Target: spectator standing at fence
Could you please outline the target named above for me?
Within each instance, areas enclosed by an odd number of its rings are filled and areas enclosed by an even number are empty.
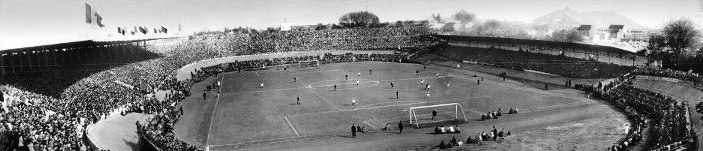
[[[356,128],[354,124],[353,123],[351,127],[352,137],[356,137]]]
[[[399,121],[398,126],[399,130],[399,134],[403,134],[402,133],[403,128],[402,121]]]

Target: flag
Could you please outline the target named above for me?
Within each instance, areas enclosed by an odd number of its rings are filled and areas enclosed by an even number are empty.
[[[168,31],[168,29],[162,26],[161,25],[161,29],[160,32],[165,33],[169,32]]]
[[[85,3],[86,11],[85,9],[86,20],[86,24],[93,24],[101,28],[105,26],[102,24],[102,20],[103,18],[87,3]]]
[[[139,31],[143,33],[143,34],[147,34],[148,31],[149,30],[144,27],[141,27],[140,25],[139,30]]]
[[[100,28],[104,27],[104,26],[101,21],[102,21],[102,17],[96,12],[94,13],[96,20],[96,25],[97,23],[98,27],[102,27]]]
[[[87,24],[91,24],[92,22],[92,14],[91,16],[92,12],[91,7],[89,4],[85,3],[86,9],[86,14],[85,12],[86,18],[86,22]]]

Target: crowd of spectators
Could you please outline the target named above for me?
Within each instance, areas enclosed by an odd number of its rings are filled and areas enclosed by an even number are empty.
[[[416,27],[396,27],[360,29],[331,29],[317,30],[295,31],[272,31],[252,32],[244,34],[240,33],[202,36],[194,38],[198,41],[206,42],[208,46],[219,50],[230,51],[221,53],[233,53],[238,55],[297,51],[318,50],[359,50],[382,49],[414,48],[431,46],[438,43],[439,39],[430,36],[431,32],[425,27]]]
[[[679,144],[692,138],[690,125],[687,121],[686,117],[687,104],[677,101],[670,97],[654,92],[633,86],[630,80],[633,76],[631,75],[627,77],[622,77],[615,81],[609,84],[596,86],[577,84],[575,88],[584,90],[591,96],[602,99],[611,104],[626,115],[631,123],[627,135],[609,149],[612,150],[624,150],[629,149],[639,143],[643,143],[643,148],[648,150],[667,147],[671,148],[673,144]],[[641,142],[645,129],[647,132],[647,137],[646,142]]]
[[[534,70],[563,76],[567,77],[588,79],[603,78],[613,78],[622,75],[631,71],[633,67],[622,66],[595,61],[562,56],[513,51],[485,48],[471,48],[450,46],[446,46],[440,48],[433,52],[439,55],[458,60],[463,60],[483,64],[519,70]]]
[[[639,67],[632,72],[635,74],[640,75],[644,75],[662,77],[666,77],[678,79],[693,85],[695,88],[702,89],[701,84],[703,84],[703,77],[698,74],[699,73],[691,72],[692,71],[687,72],[669,69],[665,69],[652,67]]]
[[[139,124],[139,133],[164,150],[197,150],[200,149],[175,139],[172,131],[173,125],[182,113],[178,102],[188,95],[189,86],[209,75],[227,71],[247,70],[284,64],[294,64],[301,61],[326,60],[317,56],[310,56],[294,58],[279,58],[237,62],[232,65],[222,65],[200,70],[193,79],[185,81],[175,81],[175,73],[180,67],[199,60],[237,55],[274,52],[316,50],[325,49],[335,50],[346,49],[371,49],[421,47],[436,44],[434,40],[422,39],[433,37],[422,36],[429,32],[418,28],[392,28],[360,29],[326,30],[258,33],[244,35],[225,35],[221,38],[183,39],[170,40],[167,44],[149,44],[144,50],[155,54],[159,57],[132,63],[119,64],[95,71],[91,68],[84,68],[85,71],[49,73],[36,73],[51,77],[71,77],[78,74],[81,79],[65,78],[49,78],[54,80],[48,82],[41,78],[17,81],[11,85],[0,85],[0,91],[7,100],[3,99],[3,108],[0,113],[0,140],[7,143],[2,143],[0,150],[7,150],[31,148],[38,150],[85,150],[91,146],[82,143],[86,126],[114,115],[114,111],[119,108],[121,112],[129,111],[142,112],[154,115],[148,122]],[[375,55],[353,54],[354,58],[387,61],[399,60],[406,56],[399,54]],[[162,90],[172,90],[165,101],[156,101],[153,94]],[[44,85],[40,93],[33,93],[36,89],[22,87]]]

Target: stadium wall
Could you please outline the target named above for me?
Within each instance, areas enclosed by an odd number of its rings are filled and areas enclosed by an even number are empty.
[[[436,37],[447,40],[451,46],[486,48],[492,48],[516,51],[522,51],[555,55],[563,55],[569,57],[587,59],[592,59],[600,62],[616,64],[626,66],[632,66],[649,65],[650,60],[643,56],[640,56],[632,52],[613,47],[605,46],[582,44],[538,40],[492,37],[459,36],[452,35],[437,35]]]

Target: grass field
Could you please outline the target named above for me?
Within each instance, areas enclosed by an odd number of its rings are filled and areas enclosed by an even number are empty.
[[[550,111],[593,104],[593,101],[567,90],[546,91],[514,81],[502,81],[498,77],[481,74],[476,78],[473,71],[435,66],[425,69],[422,65],[414,64],[375,62],[329,64],[318,67],[297,69],[274,69],[254,71],[225,73],[207,80],[194,88],[211,83],[217,78],[222,80],[221,95],[217,96],[214,91],[195,90],[183,105],[185,113],[176,126],[176,132],[181,139],[193,144],[212,147],[235,146],[246,144],[271,142],[300,138],[348,137],[351,124],[361,124],[373,133],[378,132],[380,136],[386,133],[380,129],[389,123],[394,129],[400,120],[405,124],[409,122],[408,107],[450,103],[462,104],[467,120],[461,125],[472,126],[465,129],[476,129],[475,125],[497,124],[491,121],[480,121],[480,114],[502,108],[505,113],[511,107],[519,107],[522,114],[502,116],[508,119],[521,119],[516,116],[535,114],[542,114]],[[440,119],[453,119],[454,109],[440,110]],[[425,97],[425,85],[420,84],[422,78],[431,85],[430,98]],[[429,111],[425,113],[417,113],[424,122],[429,122]],[[208,98],[204,101],[201,93],[208,93]],[[300,96],[301,105],[296,104],[296,96]],[[538,124],[533,121],[522,122],[523,126],[527,123]],[[477,80],[482,77],[486,78],[477,85]],[[563,118],[549,118],[546,122]],[[333,85],[337,85],[337,90],[333,92]],[[356,105],[351,104],[352,99],[356,100]],[[264,87],[259,87],[260,82],[264,82]],[[348,80],[344,80],[346,75],[350,76]],[[394,95],[397,90],[399,99]],[[389,85],[393,81],[394,89]],[[358,86],[355,79],[359,79]],[[368,70],[373,70],[371,75]],[[419,70],[419,75],[414,74]]]

